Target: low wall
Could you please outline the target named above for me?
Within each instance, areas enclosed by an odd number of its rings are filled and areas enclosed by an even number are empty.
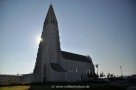
[[[31,77],[32,75],[31,74],[17,75],[3,75],[5,74],[2,75],[1,73],[0,78],[0,85],[8,85],[14,83],[31,83]]]

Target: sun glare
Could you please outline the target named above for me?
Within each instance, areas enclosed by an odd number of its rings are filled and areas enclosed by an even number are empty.
[[[41,43],[39,42],[43,40],[42,39],[40,36],[36,38],[38,39],[37,40],[36,39],[37,43]]]

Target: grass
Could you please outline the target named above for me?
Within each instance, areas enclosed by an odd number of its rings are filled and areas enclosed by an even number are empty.
[[[0,87],[0,90],[29,90],[30,86],[7,86],[5,87]]]
[[[51,88],[51,90],[53,89],[49,86],[45,85],[31,85],[27,86],[10,86],[0,87],[0,90],[50,90]]]

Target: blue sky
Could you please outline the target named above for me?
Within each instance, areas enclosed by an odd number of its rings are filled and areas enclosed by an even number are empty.
[[[61,46],[62,50],[85,55],[90,55],[92,59],[94,64],[99,64],[99,72],[109,73],[113,73],[116,75],[120,75],[120,66],[122,66],[123,74],[127,75],[128,74],[132,74],[136,73],[135,65],[136,63],[136,0],[52,0],[52,2],[58,22],[60,38]],[[23,74],[32,72],[35,64],[38,48],[37,37],[41,35],[44,20],[48,9],[50,4],[50,0],[1,0],[0,3],[0,74],[16,74],[18,73]]]

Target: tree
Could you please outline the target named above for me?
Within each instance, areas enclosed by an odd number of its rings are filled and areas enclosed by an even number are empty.
[[[105,77],[104,73],[102,71],[100,74],[100,77]]]
[[[108,73],[107,76],[108,79],[110,77],[110,73]]]

